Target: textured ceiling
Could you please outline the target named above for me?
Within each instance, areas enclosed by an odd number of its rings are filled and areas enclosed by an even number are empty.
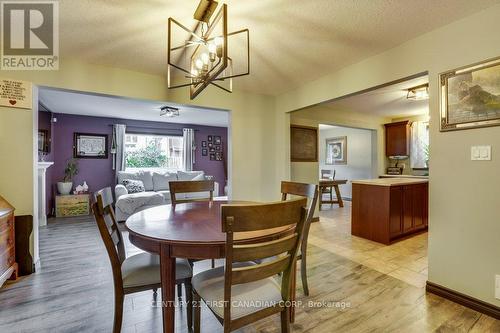
[[[409,80],[363,93],[343,98],[327,103],[322,104],[334,110],[346,110],[389,118],[395,118],[429,114],[429,100],[409,100],[406,98],[408,89],[427,83],[428,83],[428,76],[426,75],[421,77]]]
[[[103,95],[98,95],[46,88],[39,89],[39,98],[42,105],[51,112],[78,115],[127,119],[162,122],[228,127],[229,123],[229,112],[220,110],[192,107],[170,103],[166,103],[144,100],[139,100]],[[165,105],[179,108],[179,116],[171,118],[160,115],[160,108]]]
[[[234,89],[274,95],[296,88],[305,82],[319,78],[326,73],[356,62],[402,43],[421,34],[496,4],[498,0],[304,0],[231,0],[226,2],[229,6],[229,31],[250,28],[251,56],[251,76],[234,79]],[[118,67],[166,76],[166,52],[167,18],[172,16],[188,27],[195,26],[192,17],[198,0],[60,0],[60,42],[62,58],[77,58],[87,62]]]

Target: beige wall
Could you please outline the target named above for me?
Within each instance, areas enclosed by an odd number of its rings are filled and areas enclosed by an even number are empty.
[[[306,84],[299,89],[279,96],[277,100],[277,110],[284,113],[302,108],[428,70],[430,83],[430,153],[432,157],[430,179],[429,276],[430,281],[472,296],[500,307],[500,300],[494,298],[494,274],[500,274],[500,230],[499,215],[500,197],[498,193],[500,162],[500,127],[459,131],[443,133],[439,132],[439,112],[438,85],[439,73],[444,71],[500,56],[500,19],[500,4],[421,36],[385,52]],[[488,144],[492,145],[492,162],[470,162],[470,145]],[[282,145],[288,144],[285,138]]]

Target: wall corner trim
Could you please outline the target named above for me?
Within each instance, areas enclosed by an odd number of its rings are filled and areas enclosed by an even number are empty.
[[[426,283],[426,291],[433,294],[437,295],[454,302],[462,305],[471,309],[482,313],[492,317],[500,320],[500,308],[494,305],[456,291],[428,281]]]

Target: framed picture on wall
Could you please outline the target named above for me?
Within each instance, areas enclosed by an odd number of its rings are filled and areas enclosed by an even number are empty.
[[[208,154],[208,150],[206,149],[202,149],[202,156],[207,156]]]
[[[108,159],[108,136],[104,134],[75,133],[74,134],[74,141],[73,148],[74,152],[73,157],[76,158],[83,158]]]
[[[217,151],[221,151],[222,149],[223,148],[219,145],[217,146],[215,146],[215,150]]]
[[[216,152],[215,157],[217,161],[221,161],[223,160],[222,156],[222,152]]]
[[[207,141],[202,141],[202,146],[203,148],[207,147]]]
[[[213,138],[210,134],[207,139],[208,142],[212,142],[213,140]]]
[[[38,130],[38,151],[45,154],[50,153],[50,137],[49,132],[50,131],[46,130],[41,129],[43,130]]]
[[[221,136],[214,136],[214,141],[215,145],[220,145],[222,143],[221,138]]]
[[[303,126],[295,125],[291,125],[290,130],[291,139],[290,143],[291,151],[291,162],[318,162],[318,129],[315,127]]]
[[[500,58],[497,58],[450,71],[440,74],[440,105],[441,113],[440,130],[444,131],[459,130],[500,125]]]
[[[341,137],[330,138],[326,139],[325,164],[336,165],[347,164],[347,139],[346,135]]]
[[[209,150],[210,153],[212,153],[216,152],[216,148],[214,147],[210,147]]]
[[[216,158],[215,153],[211,153],[210,156],[210,160],[212,161],[216,160]]]

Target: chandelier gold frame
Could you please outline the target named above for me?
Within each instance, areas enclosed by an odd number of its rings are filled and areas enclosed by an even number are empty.
[[[227,5],[223,4],[221,8],[211,21],[210,18],[217,7],[217,2],[209,0],[202,0],[195,13],[194,18],[199,21],[194,30],[190,30],[172,17],[168,18],[168,67],[167,74],[168,88],[171,89],[190,86],[190,100],[198,96],[205,88],[211,84],[227,92],[232,92],[232,78],[251,74],[250,73],[249,29],[244,29],[228,33],[227,22]],[[244,34],[246,39],[246,70],[241,73],[233,73],[233,59],[228,53],[228,38],[240,34]],[[218,45],[217,52],[217,57],[211,55],[211,67],[199,74],[197,70],[193,71],[193,64],[197,61],[196,57],[201,51],[203,47],[208,47],[212,43]],[[195,47],[189,59],[189,68],[175,62],[172,52],[185,49]],[[188,33],[188,39],[182,44],[173,46],[172,35],[172,27],[177,27]],[[179,71],[190,82],[179,84],[173,84],[173,70]],[[214,31],[218,23],[222,23],[222,31],[215,34]],[[228,87],[222,86],[222,81],[228,81]],[[197,32],[201,28],[201,36]],[[204,31],[205,24],[207,29]]]

